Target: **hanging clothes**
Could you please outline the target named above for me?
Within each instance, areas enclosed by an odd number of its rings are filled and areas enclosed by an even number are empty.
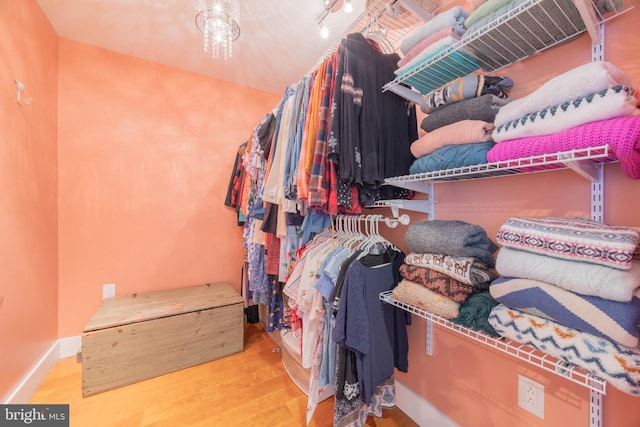
[[[392,379],[395,367],[402,372],[408,372],[408,341],[406,327],[408,319],[405,312],[387,304],[381,304],[379,298],[380,293],[394,288],[400,280],[399,267],[404,261],[404,254],[394,248],[388,247],[378,254],[367,254],[356,258],[348,268],[340,293],[333,334],[333,340],[338,343],[336,383],[336,402],[334,412],[334,426],[359,425],[356,420],[365,420],[369,413],[379,414],[383,406],[393,406],[395,402],[395,393]]]
[[[407,174],[414,159],[409,150],[411,143],[417,139],[417,125],[415,107],[394,93],[381,91],[385,83],[394,79],[394,74],[399,58],[397,54],[383,54],[360,33],[354,33],[347,36],[341,43],[340,58],[335,80],[336,88],[333,98],[328,156],[337,166],[339,181],[342,187],[358,186],[360,203],[367,206],[378,198],[378,190],[387,177]],[[348,199],[351,193],[343,188],[338,195],[340,205],[350,209],[351,203]]]

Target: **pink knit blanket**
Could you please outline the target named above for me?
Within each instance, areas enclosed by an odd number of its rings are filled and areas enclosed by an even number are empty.
[[[540,155],[598,146],[608,144],[615,156],[620,162],[621,167],[626,176],[633,179],[640,179],[640,116],[625,116],[581,125],[564,131],[549,135],[514,139],[498,143],[488,152],[487,157],[488,162],[497,162]],[[526,170],[544,169],[546,167],[533,167]]]

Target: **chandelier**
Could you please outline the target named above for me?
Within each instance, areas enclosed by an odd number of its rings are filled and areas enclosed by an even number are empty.
[[[238,39],[240,32],[240,28],[238,22],[238,7],[233,0],[195,0],[195,10],[196,14],[195,21],[197,28],[204,34],[204,52],[211,50],[212,58],[219,59],[221,50],[225,60],[232,56],[232,42]]]

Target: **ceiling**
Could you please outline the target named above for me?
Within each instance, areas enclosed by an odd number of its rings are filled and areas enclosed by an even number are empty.
[[[211,58],[211,54],[203,51],[203,35],[195,26],[194,0],[36,0],[59,36],[72,40],[246,86],[280,94],[289,85],[298,81],[314,67],[319,58],[339,41],[349,27],[365,11],[365,0],[353,0],[354,11],[348,15],[341,10],[328,14],[324,20],[330,30],[330,38],[321,39],[317,22],[324,10],[324,0],[239,0],[241,35],[233,45],[233,55],[229,60]]]

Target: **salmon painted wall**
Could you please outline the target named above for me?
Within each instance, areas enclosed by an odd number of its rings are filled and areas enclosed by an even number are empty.
[[[398,373],[397,378],[461,426],[468,427],[520,426],[533,427],[589,426],[589,391],[585,388],[461,336],[434,325],[434,356],[427,356],[425,349],[425,320],[415,317],[410,330],[409,374]],[[590,183],[570,170],[545,173],[497,178],[468,182],[437,184],[435,190],[436,218],[462,220],[483,226],[494,240],[499,226],[510,216],[590,216]],[[555,75],[590,61],[591,40],[586,35],[578,40],[545,52],[495,73],[510,77],[516,82],[511,95],[515,98],[522,97]],[[640,21],[640,1],[633,0],[634,9],[608,23],[605,30],[605,58],[627,72],[636,86],[640,86],[640,63],[638,59],[640,40],[637,36],[637,26]],[[640,227],[640,181],[626,178],[617,164],[605,166],[604,178],[605,222],[612,225]],[[640,423],[640,399],[621,392],[609,385],[603,400],[603,425],[611,427],[638,427]],[[542,420],[517,407],[517,379],[519,373],[543,384],[545,388],[545,418]],[[404,237],[407,227],[386,231],[387,237],[407,251]],[[408,212],[413,223],[427,218],[421,214]]]
[[[35,1],[0,1],[0,121],[0,257],[0,401],[4,401],[20,381],[57,339],[57,273],[57,133],[57,62],[58,38]],[[25,88],[21,98],[24,103],[32,96],[31,105],[21,106],[17,104],[17,91],[14,79],[22,82]]]
[[[236,213],[223,204],[237,149],[269,110],[274,108],[282,96],[250,89],[60,38],[59,99],[59,197],[60,337],[78,335],[101,302],[103,284],[116,283],[116,295],[203,284],[208,282],[229,281],[239,289],[243,253],[241,228],[236,226]]]

